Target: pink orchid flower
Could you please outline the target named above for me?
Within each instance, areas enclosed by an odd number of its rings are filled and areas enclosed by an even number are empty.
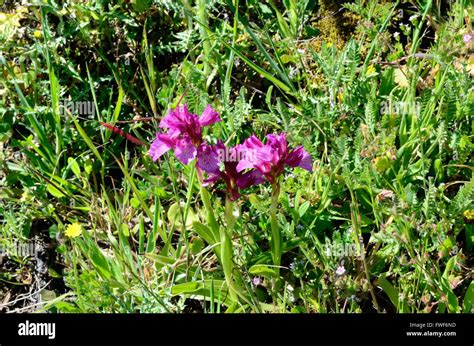
[[[197,156],[203,143],[202,132],[202,128],[221,121],[218,113],[214,111],[209,104],[199,118],[196,114],[191,114],[185,104],[174,109],[171,109],[165,117],[161,121],[159,127],[168,130],[166,134],[157,133],[156,138],[151,145],[149,153],[153,160],[155,161],[172,148],[179,161],[186,165]]]
[[[276,182],[283,172],[286,165],[293,168],[298,166],[311,172],[312,170],[312,160],[310,156],[301,145],[293,150],[288,150],[285,132],[280,134],[273,134],[267,135],[267,143],[263,144],[254,134],[242,143],[242,150],[247,152],[243,159],[239,162],[236,168],[238,172],[252,168],[257,170],[272,184]]]
[[[241,145],[233,147],[226,147],[222,141],[213,146],[204,144],[201,151],[198,154],[198,167],[208,174],[208,178],[204,180],[204,186],[214,183],[221,179],[225,182],[227,189],[227,194],[231,200],[237,200],[240,196],[239,189],[242,189],[265,182],[263,176],[259,171],[254,170],[244,173],[237,171],[237,166],[241,157],[247,153]]]

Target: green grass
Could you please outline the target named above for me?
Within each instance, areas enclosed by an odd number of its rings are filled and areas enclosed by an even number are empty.
[[[51,1],[34,2],[26,7],[12,5],[0,7],[0,248],[6,253],[0,265],[0,301],[9,293],[20,295],[36,285],[37,259],[17,254],[17,242],[43,238],[57,256],[46,273],[39,275],[53,294],[29,307],[27,303],[5,305],[6,311],[47,310],[55,312],[345,312],[434,312],[469,313],[473,311],[474,191],[473,160],[474,138],[474,38],[466,43],[462,38],[473,30],[474,5],[464,0],[443,9],[438,1],[389,2],[355,1],[340,7],[325,1],[242,2],[221,0],[101,2],[67,0],[63,6]],[[313,158],[313,173],[298,169],[285,172],[277,199],[273,199],[270,183],[248,188],[234,204],[225,203],[223,184],[202,188],[193,165],[183,166],[171,152],[155,163],[148,155],[148,145],[155,137],[160,119],[168,110],[184,102],[197,115],[210,103],[224,120],[205,130],[205,140],[239,144],[254,132],[260,139],[269,133],[286,132],[291,146],[303,145]],[[105,121],[148,144],[139,146],[99,125]],[[83,233],[74,239],[64,235],[68,225],[79,222]],[[67,102],[88,107],[64,111]],[[325,19],[335,17],[336,26]]]

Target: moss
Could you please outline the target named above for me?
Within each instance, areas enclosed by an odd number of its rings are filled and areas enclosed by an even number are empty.
[[[343,48],[346,42],[346,37],[349,37],[355,26],[356,21],[347,21],[342,10],[340,11],[341,7],[333,2],[326,1],[322,1],[321,6],[319,10],[311,21],[311,25],[319,30],[320,30],[320,35],[315,38],[312,42],[312,46],[316,51],[320,51],[323,42],[329,43],[334,45],[339,49]]]

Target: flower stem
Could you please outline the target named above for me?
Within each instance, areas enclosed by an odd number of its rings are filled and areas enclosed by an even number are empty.
[[[213,236],[216,242],[220,242],[220,248],[216,253],[223,268],[225,278],[232,300],[237,303],[239,302],[239,296],[245,302],[250,305],[251,304],[247,297],[242,293],[242,289],[233,277],[233,255],[232,238],[235,222],[235,218],[233,214],[233,203],[227,196],[225,204],[225,216],[227,229],[219,225],[215,217],[209,193],[203,185],[202,173],[198,167],[195,168],[200,182],[200,190],[201,198],[207,212],[207,221],[209,227],[213,233]]]
[[[235,286],[233,278],[233,257],[232,238],[233,228],[235,221],[233,214],[233,202],[228,198],[226,198],[225,205],[225,214],[227,225],[228,230],[224,227],[220,227],[221,253],[221,260],[224,271],[226,281],[229,288],[232,299],[235,301],[238,299],[237,296],[238,290]]]
[[[275,267],[275,271],[277,279],[277,281],[279,280],[281,259],[282,254],[281,233],[276,216],[277,212],[278,200],[280,192],[280,185],[278,181],[272,184],[272,188],[271,201],[270,216],[270,220],[272,236],[271,245],[272,251],[273,263]]]
[[[211,203],[209,191],[208,193],[207,189],[203,185],[203,179],[202,172],[199,167],[196,166],[196,171],[200,185],[200,191],[201,199],[207,212],[207,222],[213,234],[214,239],[216,242],[220,242],[219,231],[219,224],[218,224],[214,214],[214,210]]]
[[[230,289],[232,297],[237,300],[237,296],[241,298],[245,302],[250,305],[252,305],[248,297],[244,293],[241,285],[242,279],[238,271],[234,271],[232,239],[233,233],[234,233],[235,219],[233,212],[234,204],[228,195],[225,204],[225,213],[227,230],[223,227],[221,227],[221,246],[222,262],[227,283]]]

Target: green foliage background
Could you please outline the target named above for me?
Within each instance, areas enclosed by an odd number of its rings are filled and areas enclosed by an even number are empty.
[[[201,0],[63,1],[43,0],[25,6],[3,3],[0,8],[0,245],[8,253],[0,267],[0,302],[8,293],[21,294],[43,280],[51,294],[32,307],[25,302],[6,304],[4,309],[21,311],[42,310],[78,312],[385,312],[472,312],[474,307],[473,260],[474,227],[473,132],[474,99],[473,88],[474,62],[472,19],[474,6],[466,0],[447,5],[441,1],[277,1]],[[233,269],[250,300],[237,302],[229,292],[220,260],[207,236],[206,214],[192,167],[183,167],[171,154],[154,164],[145,147],[135,145],[99,125],[109,122],[149,144],[154,138],[160,118],[181,101],[198,114],[210,103],[224,119],[205,134],[209,140],[217,137],[236,145],[253,133],[261,138],[270,133],[285,131],[292,146],[303,145],[314,159],[313,174],[299,169],[288,173],[283,182],[278,221],[283,233],[282,287],[274,287],[268,267],[272,257],[268,246],[270,191],[266,184],[249,189],[236,205],[236,223],[232,241]],[[39,238],[51,246],[49,270],[38,277],[37,260],[16,254],[15,243]],[[224,219],[222,185],[210,188],[212,206],[219,223]],[[88,114],[62,112],[67,101],[91,105]],[[71,223],[79,223],[84,231],[79,238],[66,238],[64,232]]]

